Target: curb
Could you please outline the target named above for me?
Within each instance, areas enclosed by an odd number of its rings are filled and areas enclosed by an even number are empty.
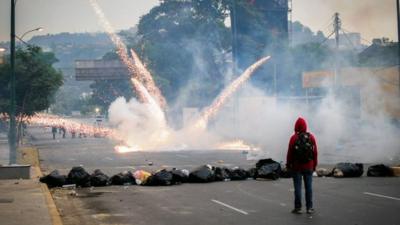
[[[43,194],[44,193],[47,205],[52,223],[54,225],[63,225],[61,218],[61,217],[50,192],[46,184],[40,183]],[[36,174],[42,176],[42,174],[39,167],[35,167],[34,169],[36,170]]]
[[[42,192],[44,195],[47,206],[52,224],[53,225],[63,225],[62,220],[53,198],[46,184],[40,183],[39,183],[41,187]],[[29,151],[31,155],[30,159],[33,159],[34,162],[30,163],[32,164],[33,173],[30,178],[39,176],[39,177],[43,176],[42,171],[41,173],[40,167],[39,154],[37,148],[33,147],[29,147]],[[27,152],[24,153],[27,154]]]

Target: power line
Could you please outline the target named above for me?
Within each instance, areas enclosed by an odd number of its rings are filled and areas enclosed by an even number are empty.
[[[347,41],[348,41],[353,49],[353,50],[357,50],[356,46],[355,46],[346,33],[346,31],[345,33],[343,29],[342,32]]]
[[[372,42],[362,37],[360,33],[360,37],[361,39],[369,44],[372,44]],[[349,31],[346,29],[342,27],[341,26],[341,30],[348,33],[354,33],[350,31]]]
[[[328,40],[329,40],[330,37],[334,34],[336,33],[334,31],[329,35],[321,42],[320,42],[318,46],[320,47],[322,45]]]

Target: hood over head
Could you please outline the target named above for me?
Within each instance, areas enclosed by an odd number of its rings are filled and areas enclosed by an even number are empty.
[[[295,125],[295,129],[294,127],[295,132],[306,132],[307,130],[307,124],[306,120],[301,117],[299,117],[296,122]]]

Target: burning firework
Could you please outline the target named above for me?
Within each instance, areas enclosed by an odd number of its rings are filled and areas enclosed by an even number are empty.
[[[132,146],[122,145],[118,145],[114,147],[114,150],[118,153],[122,153],[120,154],[131,152],[137,152],[141,150],[139,146],[131,147]]]
[[[213,101],[211,105],[204,110],[201,114],[201,117],[197,120],[195,124],[195,128],[200,128],[205,129],[210,118],[216,115],[216,114],[231,95],[236,92],[236,91],[243,83],[249,79],[249,78],[254,72],[257,69],[262,65],[266,63],[270,58],[270,56],[267,56],[262,58],[249,67],[236,79],[228,86],[224,89],[218,97]]]
[[[128,55],[126,46],[118,35],[116,35],[114,29],[105,16],[102,10],[98,4],[96,0],[89,0],[89,1],[100,21],[110,38],[117,48],[117,53],[124,64],[127,66],[132,78],[137,79],[137,81],[143,84],[146,88],[150,94],[152,98],[155,98],[160,108],[166,108],[166,101],[161,92],[155,84],[153,79],[149,71],[147,71],[134,51],[131,49],[132,56],[134,60],[132,61]],[[145,96],[134,84],[134,87],[137,93],[138,97],[141,102],[146,102],[151,101],[147,98]]]
[[[117,140],[121,139],[116,135],[115,130],[108,128],[96,126],[92,126],[75,121],[62,118],[54,115],[42,114],[38,114],[28,119],[27,118],[27,122],[32,124],[41,125],[47,127],[55,126],[56,127],[64,127],[68,133],[69,132],[82,133],[91,136],[101,136],[106,137]]]
[[[217,149],[226,150],[248,150],[246,151],[253,150],[259,150],[259,148],[245,143],[245,141],[239,139],[237,140],[232,141],[228,142],[225,142],[221,143],[216,146]]]

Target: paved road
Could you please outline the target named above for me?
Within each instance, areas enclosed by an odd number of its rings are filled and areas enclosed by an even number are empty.
[[[386,224],[400,225],[400,210],[400,178],[375,178],[364,177],[353,179],[314,178],[314,202],[317,212],[312,216],[304,215],[294,215],[290,213],[293,202],[293,192],[291,179],[281,179],[277,181],[257,181],[251,180],[236,182],[223,182],[204,184],[188,184],[166,187],[118,186],[78,189],[75,196],[71,190],[54,190],[54,195],[57,205],[61,211],[65,225],[80,224],[223,224],[345,224],[359,225]],[[255,162],[247,161],[245,156],[239,151],[196,151],[145,153],[132,153],[124,155],[115,154],[112,150],[114,142],[104,139],[62,139],[58,141],[51,140],[51,135],[35,128],[31,130],[36,138],[33,142],[39,149],[40,157],[45,170],[60,169],[67,172],[72,166],[82,164],[90,171],[95,168],[99,168],[109,174],[119,172],[125,169],[144,168],[152,170],[165,166],[188,168],[207,163],[217,164],[220,159],[227,165],[239,165],[247,168]],[[154,162],[154,166],[147,166],[148,161]]]

